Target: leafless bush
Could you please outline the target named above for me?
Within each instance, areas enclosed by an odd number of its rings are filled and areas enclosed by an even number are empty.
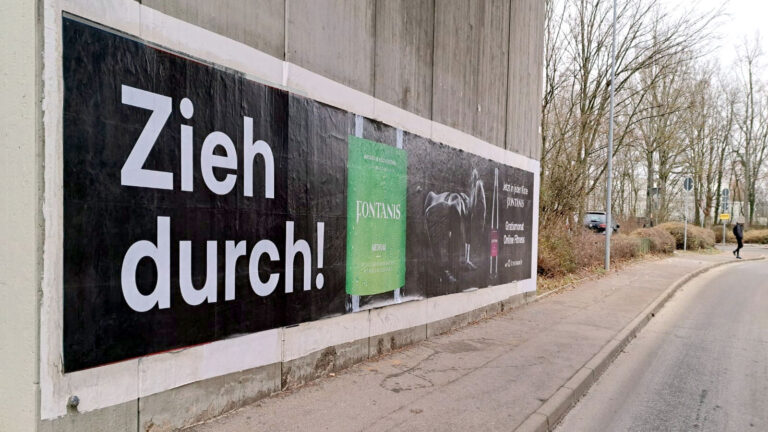
[[[713,248],[715,241],[715,236],[713,230],[701,228],[691,224],[688,224],[687,230],[688,237],[687,246],[689,250],[693,250]],[[683,249],[684,243],[684,224],[680,222],[667,222],[658,226],[670,233],[675,239],[677,249]]]
[[[714,233],[716,243],[721,243],[723,235],[722,234],[722,226],[713,226],[712,229]],[[732,227],[726,227],[726,243],[736,243],[735,237],[732,231]]]
[[[573,234],[565,230],[551,229],[541,229],[539,240],[538,273],[546,277],[558,277],[584,269],[599,267],[604,263],[605,243],[605,236],[586,230],[580,230]],[[621,234],[614,234],[611,239],[611,258],[612,262],[624,261],[641,255],[639,238]]]
[[[759,230],[751,230],[745,231],[743,240],[745,244],[746,243],[768,244],[768,229],[761,229]],[[735,237],[733,241],[735,242]]]
[[[631,236],[639,238],[646,238],[650,240],[650,252],[655,253],[670,253],[674,252],[676,245],[676,241],[674,236],[664,229],[659,227],[652,228],[642,228],[631,232]]]

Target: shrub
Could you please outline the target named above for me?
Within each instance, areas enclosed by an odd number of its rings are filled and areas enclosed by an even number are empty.
[[[538,268],[538,273],[544,276],[561,276],[573,272],[577,267],[575,260],[573,240],[570,234],[564,229],[541,228],[539,235]]]
[[[715,241],[715,236],[713,231],[709,229],[705,229],[694,225],[688,224],[687,230],[688,232],[688,249],[693,250],[713,248]],[[675,239],[677,249],[683,249],[684,241],[684,226],[682,222],[668,222],[658,226],[671,234]]]
[[[768,244],[768,229],[745,229],[743,243],[764,244]],[[733,226],[726,226],[726,242],[731,243],[736,243],[735,237],[733,234]],[[722,226],[712,228],[715,235],[716,242],[718,243],[722,242]]]
[[[564,229],[541,229],[539,236],[538,271],[540,275],[550,277],[562,276],[582,269],[600,266],[604,263],[604,248],[605,238],[604,234],[597,234],[587,230],[580,230],[575,233],[570,233]],[[640,238],[619,234],[614,234],[611,239],[611,257],[613,262],[629,259],[641,255]]]
[[[768,229],[759,229],[757,230],[751,230],[745,231],[743,242],[747,243],[768,244]],[[732,231],[731,232],[731,236],[733,236]],[[733,240],[735,243],[735,236]]]
[[[650,242],[650,252],[655,253],[670,253],[674,252],[676,245],[676,240],[674,236],[664,229],[659,227],[652,228],[642,228],[631,232],[630,236],[641,238],[647,238]]]
[[[714,232],[715,238],[716,243],[722,243],[722,225],[712,226],[712,231]],[[731,226],[726,226],[726,242],[731,243],[736,243],[736,241],[732,231],[733,227]]]
[[[611,261],[614,262],[616,261],[630,259],[641,255],[641,240],[640,238],[622,234],[614,234],[611,238]]]
[[[575,262],[579,268],[586,268],[598,265],[604,262],[605,244],[605,237],[586,229],[582,229],[573,237],[574,245]]]

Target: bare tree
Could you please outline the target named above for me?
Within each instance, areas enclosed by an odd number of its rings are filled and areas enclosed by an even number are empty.
[[[606,168],[607,132],[608,123],[612,0],[547,0],[545,93],[542,111],[542,168],[541,221],[565,219],[576,213],[582,215],[586,209],[587,197],[601,187]],[[639,123],[668,109],[664,106],[654,111],[645,102],[655,85],[681,66],[695,60],[698,46],[709,37],[707,26],[713,16],[688,13],[676,18],[667,14],[657,0],[619,0],[617,9],[616,88],[616,130],[614,144],[615,155],[620,159],[623,150],[637,138],[636,130]]]
[[[739,61],[741,69],[740,73],[741,99],[737,106],[736,123],[738,130],[738,134],[734,149],[734,154],[739,166],[743,180],[744,192],[748,207],[748,223],[752,225],[755,207],[757,184],[768,150],[768,103],[765,86],[755,75],[760,66],[760,61],[763,55],[758,39],[753,43],[746,43],[740,56]]]

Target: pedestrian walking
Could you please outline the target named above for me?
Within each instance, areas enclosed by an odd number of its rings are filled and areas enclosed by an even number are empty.
[[[737,259],[742,259],[740,255],[740,249],[743,248],[743,219],[739,218],[736,223],[733,229],[733,232],[737,242],[737,248],[733,252]]]

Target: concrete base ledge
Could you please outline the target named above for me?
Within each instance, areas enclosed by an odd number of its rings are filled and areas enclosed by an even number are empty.
[[[369,358],[371,358],[387,354],[398,349],[427,339],[427,324],[422,325],[370,337],[369,352]]]
[[[332,372],[336,372],[363,361],[369,358],[369,337],[338,345],[331,346],[324,349],[293,360],[282,362],[282,390],[292,389]]]
[[[171,431],[194,425],[234,410],[281,391],[294,389],[323,376],[342,370],[373,357],[384,355],[393,351],[511,310],[536,300],[536,292],[525,292],[452,317],[387,333],[327,347],[296,359],[272,364],[192,383],[110,407],[83,413],[73,411],[60,418],[42,421],[39,430],[46,432],[84,432],[108,430],[112,432],[162,432]]]
[[[689,273],[677,280],[616,335],[594,356],[532,414],[515,429],[516,432],[524,432],[535,431],[540,432],[553,431],[568,412],[586,393],[618,355],[650,320],[680,288],[699,275],[721,266],[765,259],[765,257],[732,261],[716,263]]]

